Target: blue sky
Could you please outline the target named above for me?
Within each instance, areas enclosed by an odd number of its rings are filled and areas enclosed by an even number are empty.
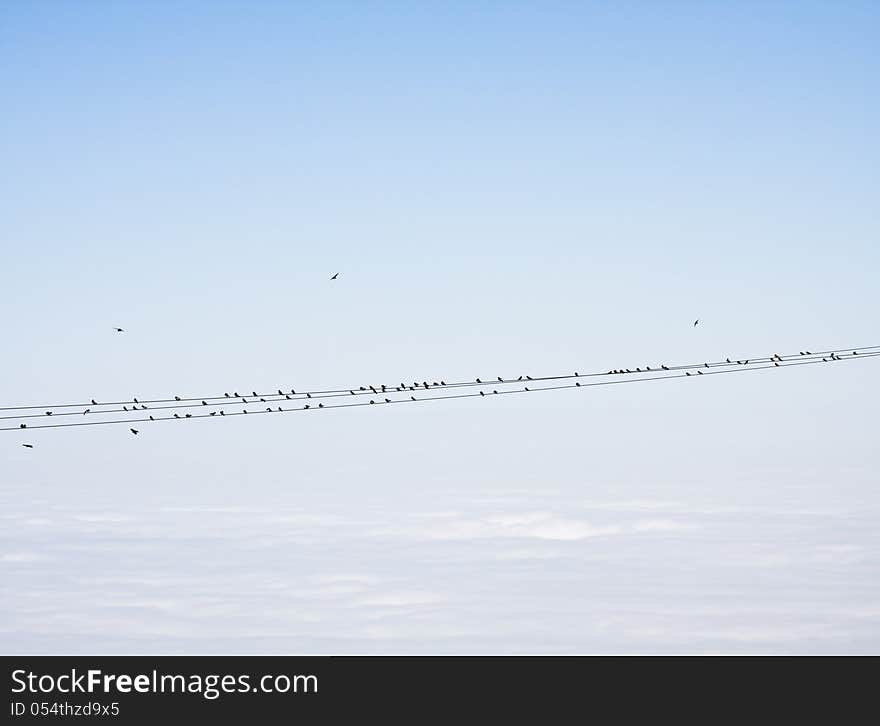
[[[874,3],[453,3],[413,7],[400,3],[5,3],[0,10],[0,241],[2,252],[4,355],[0,357],[0,401],[24,403],[360,384],[367,382],[564,372],[876,343],[879,185],[878,6]],[[14,523],[4,543],[19,587],[32,587],[71,564],[63,556],[68,512],[105,523],[134,502],[165,533],[181,523],[162,514],[191,506],[209,530],[216,507],[287,509],[312,503],[328,517],[350,517],[360,537],[362,505],[378,506],[391,530],[411,531],[393,518],[459,512],[469,533],[481,521],[494,536],[511,535],[497,521],[577,521],[573,543],[593,546],[593,531],[642,532],[606,519],[623,501],[680,507],[682,528],[650,529],[661,552],[668,533],[683,532],[711,550],[718,531],[688,518],[693,510],[877,512],[876,365],[868,361],[830,370],[820,367],[713,380],[408,407],[154,427],[135,440],[113,427],[41,433],[32,452],[19,448],[20,435],[3,437],[4,508]],[[857,526],[859,540],[815,543],[863,557],[843,581],[866,613],[879,606],[880,589],[861,587],[866,572],[878,583],[876,542]],[[467,502],[507,491],[530,492],[537,500],[494,511]],[[581,649],[636,647],[641,642],[569,633]],[[344,547],[334,552],[334,568],[359,572],[382,559],[353,566]],[[513,621],[505,641],[511,650],[535,643]],[[721,575],[703,561],[693,564],[693,587]],[[522,620],[563,606],[550,598],[522,611]],[[55,522],[30,538],[14,528],[34,519]],[[746,544],[756,521],[728,521]],[[461,572],[435,585],[457,593]],[[45,569],[20,569],[22,551]],[[425,563],[399,562],[403,579]],[[876,647],[880,621],[863,626]],[[797,570],[808,583],[820,559]],[[424,649],[443,648],[442,627]],[[687,593],[663,593],[673,609]],[[260,527],[258,519],[239,522],[244,533]],[[83,604],[83,622],[102,618]],[[27,648],[30,630],[10,641]],[[479,548],[483,536],[455,540]],[[504,576],[490,565],[478,577]],[[76,644],[75,623],[63,635]]]

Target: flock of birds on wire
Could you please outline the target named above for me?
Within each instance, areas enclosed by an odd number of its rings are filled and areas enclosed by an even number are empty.
[[[268,393],[228,391],[220,395],[141,400],[134,396],[131,400],[102,402],[92,399],[87,403],[5,406],[0,407],[0,431],[7,431],[115,424],[129,424],[130,435],[137,436],[141,431],[130,424],[177,420],[202,419],[263,413],[276,413],[453,399],[589,387],[712,375],[869,358],[880,356],[880,346],[862,346],[853,348],[816,351],[804,350],[794,354],[782,355],[775,353],[767,356],[669,366],[664,364],[631,368],[614,368],[607,371],[543,376],[497,377],[493,380],[477,378],[465,381],[427,380],[320,390],[277,389]],[[115,333],[125,333],[122,327],[113,327]],[[79,419],[56,422],[64,416]],[[35,448],[32,443],[21,443],[24,448]],[[698,318],[693,324],[694,328],[701,322]],[[338,279],[338,272],[330,280]]]

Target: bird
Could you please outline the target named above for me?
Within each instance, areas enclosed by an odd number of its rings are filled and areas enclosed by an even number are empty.
[[[83,415],[90,413],[91,409],[89,407],[82,412]]]
[[[485,396],[485,393],[482,391],[480,391],[480,395],[483,396]]]
[[[46,410],[45,415],[49,416],[53,415],[53,412],[51,411],[47,411]]]
[[[186,415],[185,413],[185,418],[191,418],[192,416],[192,414],[188,413]]]
[[[96,401],[93,399],[91,399],[92,406],[93,405],[97,405]]]
[[[149,418],[151,421],[155,421],[154,417],[151,415],[150,414]]]
[[[482,382],[479,377],[478,379],[477,377],[476,382],[476,383],[481,384]]]
[[[413,396],[411,396],[411,400],[414,401],[418,400]]]
[[[729,365],[731,362],[730,358],[727,358],[726,361]]]
[[[258,395],[256,391],[253,391],[252,394],[254,398],[258,397]]]
[[[667,366],[663,365],[661,365],[661,368],[666,371],[670,370],[669,369]]]
[[[117,333],[122,333],[126,331],[120,327],[114,327],[113,330]]]
[[[693,324],[693,327],[695,327],[699,324],[700,320],[701,319],[696,319]]]
[[[206,401],[202,400],[201,403],[203,406],[207,406],[208,404],[207,405]]]
[[[225,412],[222,410],[221,409],[220,414],[221,416],[225,416]]]
[[[26,448],[33,449],[34,447],[32,444],[24,443],[21,445]]]
[[[336,272],[330,279],[331,281],[337,279],[340,273]]]
[[[386,398],[384,399],[386,403],[390,403],[391,401],[391,399]]]
[[[139,431],[133,428],[130,428],[130,432],[134,435],[138,435]]]
[[[175,395],[174,398],[177,401],[181,401],[181,399],[180,397]]]
[[[23,423],[20,424],[20,429],[24,429],[27,428],[27,424]]]
[[[691,373],[686,371],[685,374],[686,376],[690,376],[691,374]]]
[[[503,382],[503,379],[501,377],[497,377],[497,379],[499,382]]]
[[[319,403],[318,406],[319,408],[323,408],[324,406],[324,404],[323,403]]]
[[[217,412],[215,410],[214,412],[210,412],[210,414],[209,415],[213,417],[214,416],[215,416]]]
[[[225,392],[224,395],[227,399],[228,398],[230,397],[230,394],[227,392]]]
[[[180,418],[179,414],[175,413],[174,416],[174,418],[178,419]]]
[[[284,395],[281,389],[278,389],[278,395]]]
[[[123,405],[123,409],[124,411],[128,411],[127,407]]]

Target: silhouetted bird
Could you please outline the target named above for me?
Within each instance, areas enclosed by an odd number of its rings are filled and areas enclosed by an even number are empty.
[[[693,327],[695,327],[699,324],[700,320],[698,319],[697,318],[693,324]]]
[[[135,403],[139,403],[138,399],[137,398],[133,398],[133,402]]]
[[[133,428],[130,428],[130,432],[134,435],[138,435],[139,431]]]
[[[230,397],[230,394],[227,392],[225,392],[224,395],[227,399],[228,398]]]
[[[494,395],[495,394],[498,394],[498,391],[497,390],[493,390]]]
[[[253,390],[252,395],[254,397],[258,397],[258,395],[255,390],[254,392]]]
[[[220,414],[221,416],[225,416],[225,412],[222,410],[221,409]]]
[[[391,399],[386,398],[384,399],[386,403],[390,403],[391,401]]]
[[[411,396],[411,400],[414,401],[418,400],[413,396]]]
[[[337,271],[330,279],[331,281],[337,279],[339,275],[339,274]]]
[[[580,387],[581,386],[580,382],[576,382],[576,387]]]
[[[206,401],[202,400],[201,403],[203,406],[207,406],[208,404],[207,405]]]
[[[371,399],[370,402],[370,404],[375,404],[375,401]]]
[[[91,409],[87,408],[81,413],[84,415],[90,413]]]
[[[192,414],[187,413],[186,415],[185,413],[185,418],[191,418],[192,416]]]
[[[524,387],[524,391],[528,391],[527,392],[531,390],[528,387]]]
[[[34,447],[32,444],[24,443],[21,445],[26,448],[33,449]]]
[[[120,327],[113,327],[114,331],[118,333],[122,333],[126,331]]]
[[[685,372],[686,377],[687,376],[689,376],[692,374],[689,372]]]
[[[93,399],[91,399],[91,402],[93,405],[97,405],[96,401]]]
[[[476,380],[476,383],[481,384],[482,382],[478,377]]]
[[[667,366],[663,365],[661,365],[661,368],[666,371],[670,370],[669,369]]]
[[[54,413],[50,411],[46,411],[45,414],[45,415],[50,416]]]
[[[155,421],[154,417],[151,415],[150,414],[149,418],[151,421]]]
[[[238,393],[239,392],[234,392],[234,397],[240,397]]]
[[[321,403],[319,403],[318,406],[319,408],[323,408],[325,406]]]
[[[282,391],[280,390],[282,389],[278,389],[278,395],[284,395]]]
[[[501,377],[497,377],[497,379],[499,382],[503,382],[503,379]]]
[[[178,396],[174,396],[174,399],[177,401],[181,401],[181,398]]]
[[[529,376],[527,374],[526,379],[532,381],[530,380],[534,380]]]
[[[27,425],[25,423],[21,423],[23,424],[20,424],[20,428],[23,429],[27,428]]]
[[[215,416],[217,412],[215,411],[212,412],[211,411],[209,415],[213,417],[214,416]]]
[[[128,410],[126,406],[123,406],[123,410],[125,411],[129,411]]]
[[[731,361],[728,357],[726,360],[726,361],[729,365],[731,362]]]
[[[180,418],[179,414],[175,413],[174,415],[174,419],[175,418],[179,419]]]
[[[485,393],[482,391],[480,391],[480,395],[483,396],[485,396]]]

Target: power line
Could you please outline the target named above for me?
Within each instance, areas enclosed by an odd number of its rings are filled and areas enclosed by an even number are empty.
[[[201,401],[232,402],[247,398],[273,400],[300,400],[304,398],[352,395],[363,395],[445,388],[463,388],[490,385],[513,385],[527,380],[535,382],[601,377],[612,375],[636,375],[661,371],[679,371],[771,362],[777,358],[776,354],[770,356],[759,356],[720,361],[662,366],[613,369],[609,371],[531,377],[523,376],[495,381],[484,381],[478,378],[472,381],[441,382],[425,380],[411,384],[385,384],[332,389],[290,391],[286,393],[279,388],[267,393],[240,394],[236,391],[232,394],[179,397],[156,399],[137,399],[103,402],[98,402],[93,399],[87,403],[35,404],[0,407],[0,411],[49,410],[53,412],[67,408],[83,409],[97,407],[157,404],[170,403],[172,408],[201,405]],[[824,350],[815,352],[802,352],[780,356],[782,360],[797,359],[806,356],[817,356],[822,357],[857,351],[868,352],[880,349],[880,345],[873,345]],[[90,413],[107,413],[115,410],[103,408]],[[25,417],[15,415],[0,417],[2,419]],[[162,410],[162,406],[154,410]]]
[[[302,407],[261,410],[220,412],[221,417],[275,413],[286,413],[392,404],[415,403],[440,400],[446,400],[537,392],[624,384],[728,374],[825,363],[861,360],[880,356],[880,351],[855,354],[845,357],[800,359],[800,358],[776,360],[769,364],[729,367],[699,373],[662,371],[662,375],[623,378],[612,380],[547,386],[526,386],[512,390],[493,390],[492,394],[481,391],[474,393],[460,393],[448,395],[413,397],[406,399],[387,399],[382,395],[381,400],[357,401],[350,403],[313,406],[309,403]],[[105,425],[143,423],[177,420],[199,420],[216,417],[218,412],[211,413],[140,418],[127,418],[111,420],[87,421],[19,427],[1,427],[0,431],[13,431]]]

